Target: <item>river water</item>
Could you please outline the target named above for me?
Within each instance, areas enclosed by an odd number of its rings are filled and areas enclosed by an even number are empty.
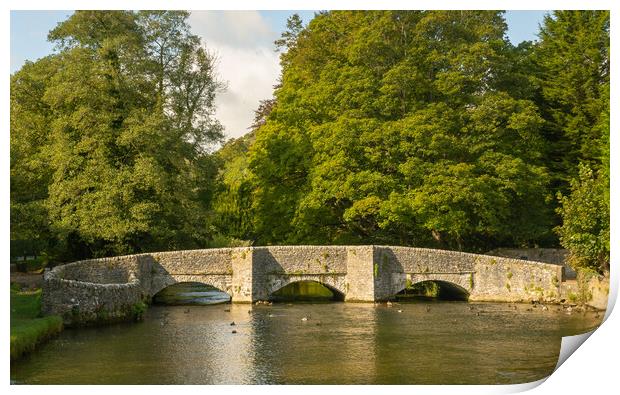
[[[11,364],[11,380],[17,383],[44,384],[501,384],[531,382],[551,374],[558,359],[561,337],[586,332],[596,327],[602,320],[593,313],[568,313],[559,306],[549,306],[548,310],[523,304],[477,303],[434,301],[402,302],[393,306],[336,302],[328,303],[276,303],[271,306],[234,304],[191,306],[151,306],[142,322],[120,324],[95,328],[68,329],[30,355]]]

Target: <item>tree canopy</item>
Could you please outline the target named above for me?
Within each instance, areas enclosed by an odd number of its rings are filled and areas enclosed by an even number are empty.
[[[483,252],[498,247],[564,246],[570,250],[572,264],[604,271],[609,261],[609,11],[558,11],[545,17],[537,41],[511,45],[502,11],[320,11],[306,27],[296,14],[288,20],[287,29],[275,43],[282,69],[273,97],[260,102],[248,135],[223,143],[223,128],[214,116],[214,98],[225,86],[215,74],[215,59],[187,25],[187,11],[79,11],[51,31],[48,38],[57,45],[57,53],[23,67],[11,77],[11,238],[22,249],[53,252],[58,260],[131,252],[212,246],[261,244],[392,244]]]
[[[495,243],[526,244],[549,237],[550,208],[547,204],[549,176],[543,160],[544,141],[540,133],[543,121],[534,102],[519,90],[515,95],[507,82],[514,77],[512,62],[515,50],[505,38],[506,25],[500,12],[422,11],[349,12],[327,12],[316,16],[283,58],[282,86],[275,92],[277,104],[264,126],[260,128],[249,154],[255,186],[254,200],[257,231],[263,242],[318,243],[392,243],[464,249],[484,249]]]
[[[12,223],[18,225],[13,228],[12,239],[28,238],[44,229],[53,235],[52,245],[61,258],[115,254],[156,249],[169,249],[202,245],[208,237],[206,222],[207,204],[204,198],[211,171],[207,150],[223,138],[221,125],[213,117],[215,94],[222,86],[214,74],[214,58],[189,31],[186,12],[78,11],[50,32],[49,39],[57,44],[58,53],[36,63],[28,64],[12,76],[11,87]]]

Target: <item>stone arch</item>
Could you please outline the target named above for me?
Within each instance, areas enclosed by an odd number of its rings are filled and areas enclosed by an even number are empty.
[[[345,276],[341,275],[324,275],[321,274],[317,275],[289,275],[271,276],[271,278],[266,281],[266,297],[270,298],[272,294],[285,287],[291,284],[301,282],[316,282],[326,287],[339,299],[343,300],[346,295],[346,291]]]
[[[158,293],[169,286],[182,283],[199,283],[217,288],[218,289],[232,297],[233,293],[231,282],[231,276],[223,275],[181,275],[168,274],[164,275],[160,275],[151,280],[150,297],[154,297]]]
[[[224,303],[228,303],[232,302],[232,295],[229,293],[213,285],[202,282],[192,281],[178,281],[163,288],[152,296],[152,303],[169,305],[192,304],[206,304],[203,302],[199,302],[198,299],[204,299],[214,304]],[[202,293],[209,292],[209,297]],[[192,292],[190,295],[185,292]],[[165,292],[170,289],[170,293]],[[208,288],[201,288],[205,286]]]
[[[430,283],[434,283],[440,286],[440,294],[438,297],[439,299],[450,300],[461,300],[468,301],[470,294],[466,289],[455,283],[441,280],[425,280],[411,285]]]
[[[411,285],[427,282],[436,282],[446,289],[451,290],[455,294],[462,295],[457,299],[463,299],[467,300],[473,291],[474,282],[473,273],[431,273],[421,274],[417,273],[415,274],[407,274],[407,278]],[[395,294],[402,292],[406,286],[402,285]]]

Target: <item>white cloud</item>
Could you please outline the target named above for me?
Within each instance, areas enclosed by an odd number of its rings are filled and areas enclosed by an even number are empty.
[[[274,85],[280,72],[278,54],[274,52],[273,42],[278,36],[257,11],[193,11],[189,19],[193,32],[201,37],[208,48],[216,53],[219,59],[218,69],[219,77],[228,83],[227,92],[219,94],[216,100],[217,109],[216,116],[224,126],[227,137],[237,137],[246,133],[253,120],[254,112],[260,100],[271,98]]]
[[[192,11],[189,20],[193,32],[203,37],[208,45],[213,44],[222,44],[237,47],[254,48],[257,46],[270,46],[276,34],[258,11]]]

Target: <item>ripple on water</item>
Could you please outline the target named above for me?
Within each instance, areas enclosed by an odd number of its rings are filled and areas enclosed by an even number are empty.
[[[213,305],[187,307],[183,306],[151,306],[143,322],[113,325],[101,328],[68,329],[24,359],[11,363],[11,382],[67,384],[257,384],[273,383],[296,384],[471,384],[519,383],[537,380],[551,374],[557,361],[561,337],[586,332],[597,326],[601,321],[592,314],[567,315],[556,311],[526,311],[527,305],[519,305],[517,311],[495,303],[411,302],[388,308],[383,305],[339,303],[299,304],[276,304],[268,306],[229,305],[225,308]]]

